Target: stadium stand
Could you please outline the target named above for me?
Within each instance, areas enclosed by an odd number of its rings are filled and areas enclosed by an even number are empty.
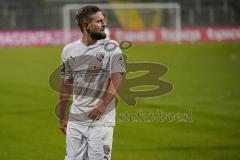
[[[71,3],[79,3],[78,0],[26,0],[10,0],[12,1],[4,0],[0,0],[0,20],[5,23],[0,23],[0,29],[6,29],[4,30],[15,29],[58,29],[62,28],[62,14],[61,10],[63,5]],[[176,2],[181,5],[182,23],[183,26],[232,26],[240,24],[240,1],[232,0],[210,0],[153,0],[141,1],[133,0],[129,0],[126,2],[134,2],[132,3],[141,2],[164,2],[162,3],[171,2]],[[140,28],[147,25],[142,22],[142,17],[137,10],[132,10],[128,13],[124,13],[133,18],[135,20],[130,23],[126,23],[124,20],[119,14],[122,14],[114,11],[116,17],[110,17],[110,19],[117,19],[112,23],[112,27],[121,26],[131,28],[131,27]],[[81,3],[108,3],[111,1],[103,0],[82,0]],[[156,27],[159,23],[159,19],[156,15],[151,21]],[[119,1],[113,1],[118,3]]]

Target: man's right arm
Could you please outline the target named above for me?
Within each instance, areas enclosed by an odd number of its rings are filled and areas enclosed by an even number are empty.
[[[60,89],[59,102],[60,100],[59,105],[60,105],[59,110],[59,126],[61,130],[62,130],[65,135],[66,133],[67,121],[67,117],[66,112],[67,106],[72,94],[73,83],[73,79],[61,79]]]

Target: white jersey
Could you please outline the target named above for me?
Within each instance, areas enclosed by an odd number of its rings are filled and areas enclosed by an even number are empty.
[[[63,50],[62,56],[61,79],[73,79],[73,102],[70,111],[68,121],[74,122],[85,125],[96,126],[115,126],[115,117],[116,113],[115,106],[115,98],[109,103],[104,113],[100,119],[96,121],[91,120],[87,116],[88,113],[104,94],[108,86],[111,74],[118,72],[126,72],[125,69],[124,61],[121,50],[117,42],[112,40],[98,40],[95,44],[88,46],[85,45],[79,40],[65,46]]]

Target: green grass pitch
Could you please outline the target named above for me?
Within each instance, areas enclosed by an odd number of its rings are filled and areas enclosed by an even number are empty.
[[[164,65],[170,70],[160,78],[173,84],[174,88],[171,92],[160,97],[149,99],[138,99],[136,107],[130,107],[121,101],[118,108],[117,125],[115,128],[112,158],[114,160],[206,160],[217,160],[221,159],[232,160],[240,159],[240,43],[199,43],[195,44],[183,44],[179,45],[169,44],[156,44],[134,45],[129,49],[123,52],[127,55],[129,62],[139,62],[143,61],[156,62]],[[0,160],[57,160],[64,159],[65,151],[65,138],[58,128],[58,123],[54,113],[54,109],[59,95],[48,86],[48,78],[52,71],[59,65],[62,46],[58,47],[7,48],[0,48],[0,66],[1,70],[0,89]],[[121,114],[126,112],[133,113],[141,112],[146,113],[155,113],[159,110],[165,113],[184,113],[191,108],[192,111],[192,122],[147,122],[125,121],[121,118]]]

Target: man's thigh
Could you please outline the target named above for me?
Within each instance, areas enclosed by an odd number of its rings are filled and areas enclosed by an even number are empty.
[[[88,126],[81,126],[68,123],[66,135],[66,153],[65,160],[88,160],[88,153],[87,149],[88,149],[87,139],[85,135],[88,129]]]
[[[90,127],[88,133],[88,154],[89,160],[110,160],[111,158],[112,145],[113,131],[113,127]]]

